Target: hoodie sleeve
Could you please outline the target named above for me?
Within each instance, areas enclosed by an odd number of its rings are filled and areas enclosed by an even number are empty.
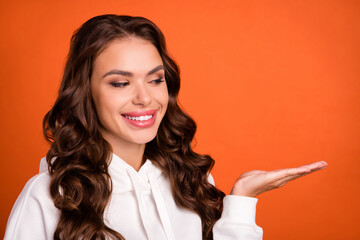
[[[213,240],[262,240],[263,232],[262,228],[256,225],[255,221],[257,198],[248,197],[232,195],[226,195],[223,200],[223,210],[221,218],[216,222],[213,228]],[[215,185],[214,180],[210,173],[208,179],[211,184]]]
[[[53,235],[59,219],[59,211],[54,205],[49,193],[49,184],[50,178],[49,173],[45,172],[35,176],[28,181],[15,203],[9,217],[5,234],[4,240],[25,240],[36,239],[38,240],[53,239]]]
[[[258,200],[255,198],[239,196],[229,195],[224,197],[223,204],[223,210],[221,218],[218,220],[214,226],[213,231],[214,240],[261,240],[263,235],[263,231],[261,227],[257,226],[255,222],[256,206]]]

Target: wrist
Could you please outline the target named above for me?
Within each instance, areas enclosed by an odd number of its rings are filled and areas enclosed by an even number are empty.
[[[242,196],[247,197],[253,197],[253,198],[257,196],[259,194],[249,192],[249,191],[244,190],[246,189],[233,188],[230,193],[230,195]]]

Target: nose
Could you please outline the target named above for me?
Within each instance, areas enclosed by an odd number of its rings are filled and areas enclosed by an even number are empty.
[[[152,100],[151,95],[149,92],[149,89],[147,89],[146,84],[142,83],[139,83],[138,85],[137,83],[134,89],[134,96],[132,101],[134,105],[141,105],[146,106],[150,104]]]

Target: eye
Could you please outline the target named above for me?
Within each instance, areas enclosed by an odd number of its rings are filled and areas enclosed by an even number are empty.
[[[110,82],[111,86],[117,88],[122,88],[130,84],[128,83],[130,82]]]
[[[156,79],[149,82],[153,84],[155,85],[158,85],[165,81],[163,78],[158,78],[160,79]]]

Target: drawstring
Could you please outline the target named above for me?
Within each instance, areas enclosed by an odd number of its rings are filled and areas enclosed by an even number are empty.
[[[156,208],[159,214],[160,218],[167,240],[175,240],[175,238],[169,217],[166,209],[164,200],[162,196],[156,176],[152,172],[148,172],[147,176],[148,176],[149,181],[152,194],[155,201]],[[142,184],[139,180],[135,172],[131,169],[127,167],[127,172],[132,182],[137,200],[138,205],[140,214],[147,236],[149,240],[155,240],[156,238],[150,223],[149,220],[148,212],[146,208],[146,204],[140,188]]]
[[[174,234],[172,228],[170,220],[166,209],[164,200],[161,193],[157,179],[154,175],[154,174],[149,173],[148,176],[151,188],[155,201],[156,205],[165,233],[166,236],[168,240],[175,240]]]
[[[135,174],[131,169],[127,168],[127,172],[130,177],[131,180],[134,187],[135,192],[138,204],[140,214],[142,222],[144,226],[148,239],[153,240],[151,239],[155,239],[154,235],[151,229],[151,226],[149,222],[149,219],[147,211],[145,207],[146,205],[144,201],[143,196],[140,191],[139,187],[141,184],[135,175]]]

